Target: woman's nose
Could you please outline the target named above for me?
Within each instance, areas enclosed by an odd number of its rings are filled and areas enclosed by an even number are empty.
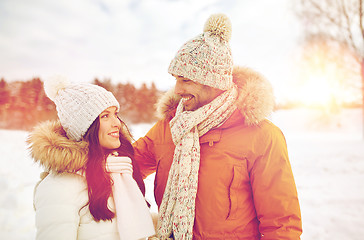
[[[120,120],[116,115],[113,119],[113,126],[117,126],[117,127],[121,128],[121,121]]]

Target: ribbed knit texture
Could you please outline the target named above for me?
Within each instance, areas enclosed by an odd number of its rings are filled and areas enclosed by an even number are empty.
[[[90,126],[97,117],[101,113],[106,109],[113,106],[120,108],[120,105],[112,93],[101,87],[96,85],[85,83],[79,84],[71,84],[59,90],[54,100],[59,118],[62,126],[66,132],[69,138],[78,141],[82,138]]]

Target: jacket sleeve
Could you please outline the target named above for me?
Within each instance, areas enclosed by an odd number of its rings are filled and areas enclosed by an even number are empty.
[[[55,239],[60,240],[68,240],[77,239],[77,235],[80,218],[79,215],[80,206],[85,203],[80,202],[80,192],[76,190],[77,182],[62,177],[54,176],[50,174],[39,184],[35,190],[34,203],[36,213],[35,222],[37,230],[36,239],[41,240]]]
[[[302,232],[301,216],[297,192],[295,183],[288,156],[287,148],[285,139],[280,129],[273,125],[272,129],[265,134],[260,140],[259,148],[258,152],[261,152],[255,160],[254,164],[251,171],[251,181],[254,201],[258,219],[260,223],[259,228],[262,239],[299,239]]]
[[[140,138],[135,142],[133,143],[134,151],[134,155],[135,159],[139,166],[142,177],[145,178],[149,175],[155,172],[157,167],[155,153],[155,148],[154,146],[156,141],[158,141],[158,136],[162,133],[160,131],[163,127],[164,121],[160,120],[152,127],[144,137]]]

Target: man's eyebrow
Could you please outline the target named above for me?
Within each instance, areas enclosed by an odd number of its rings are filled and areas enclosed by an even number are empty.
[[[184,76],[180,75],[172,74],[173,77],[184,78],[186,78]]]

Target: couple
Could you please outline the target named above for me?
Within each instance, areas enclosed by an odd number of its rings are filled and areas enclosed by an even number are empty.
[[[34,201],[36,213],[37,239],[139,239],[148,237],[162,239],[299,239],[302,231],[299,204],[284,137],[280,130],[265,118],[271,113],[274,104],[271,86],[262,76],[247,68],[233,66],[231,51],[228,43],[231,36],[231,22],[224,14],[214,14],[207,20],[203,33],[184,44],[173,59],[167,71],[176,78],[175,88],[160,98],[158,108],[161,118],[144,137],[131,144],[129,133],[126,126],[118,117],[119,104],[113,95],[101,87],[89,84],[67,84],[63,81],[45,83],[45,92],[56,104],[59,121],[42,123],[30,135],[29,140],[32,157],[46,168],[49,173],[36,187]],[[156,171],[154,195],[159,209],[155,232],[144,196],[143,178]]]

